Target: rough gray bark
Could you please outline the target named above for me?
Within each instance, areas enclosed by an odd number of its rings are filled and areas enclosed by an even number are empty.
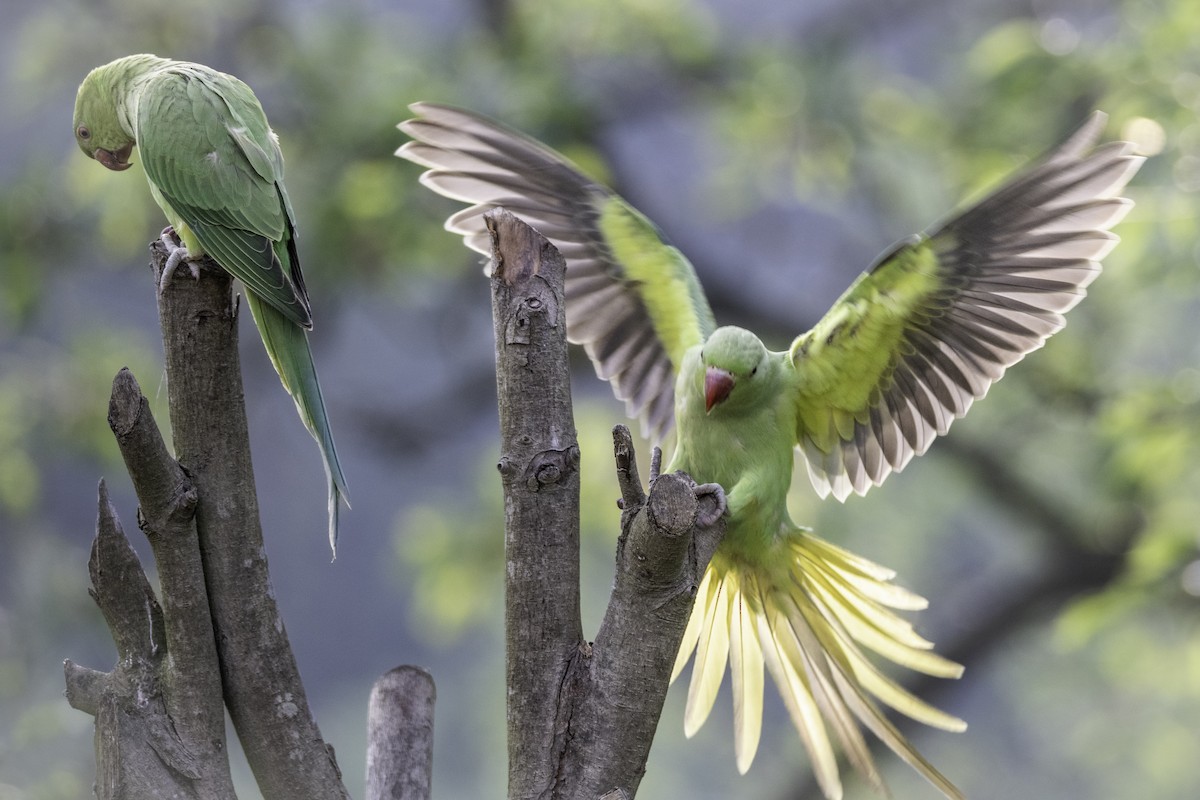
[[[158,296],[175,456],[191,477],[197,491],[196,526],[221,668],[220,673],[226,705],[251,768],[265,800],[324,800],[347,797],[332,749],[323,741],[310,710],[269,579],[251,463],[237,343],[237,315],[228,274],[208,260],[199,262],[200,277],[193,281],[182,268]],[[155,274],[160,277],[167,255],[165,247],[157,241],[151,247]]]
[[[428,800],[431,793],[434,710],[436,692],[433,680],[428,671],[412,666],[400,666],[386,673],[376,681],[371,693],[368,710],[368,738],[366,762],[366,800]]]
[[[170,456],[132,373],[122,369],[114,381],[108,416],[140,501],[139,523],[154,549],[163,597],[159,604],[109,502],[104,482],[100,483],[99,518],[89,564],[94,596],[117,643],[118,661],[111,673],[100,673],[66,662],[67,699],[73,707],[96,716],[97,798],[167,797],[230,800],[235,797],[226,754],[225,723],[215,646],[194,523],[197,495],[186,474]]]
[[[505,500],[506,586],[506,661],[510,798],[632,798],[642,777],[673,664],[699,581],[723,532],[724,497],[717,486],[697,486],[685,475],[652,476],[650,496],[643,495],[627,430],[615,431],[615,453],[623,507],[614,592],[595,644],[583,640],[579,614],[578,449],[571,414],[563,286],[565,266],[561,255],[542,237],[506,211],[498,209],[485,215],[493,239],[492,282],[501,442],[500,471]]]
[[[587,646],[582,637],[579,597],[579,450],[573,421],[565,333],[562,257],[545,239],[507,212],[497,211],[487,218],[493,238],[492,278],[501,456],[498,464],[505,495],[506,616],[506,676],[510,798],[542,797],[555,784],[559,765],[556,756],[565,748],[567,721],[561,695],[567,671]]]
[[[122,368],[114,380],[108,420],[121,451],[139,501],[138,521],[152,548],[161,586],[167,651],[172,658],[166,709],[182,733],[189,730],[198,739],[192,750],[212,750],[212,757],[225,761],[225,718],[216,647],[195,524],[197,493],[188,475],[170,454],[132,372]]]
[[[622,494],[622,530],[618,543],[615,586],[586,664],[587,672],[572,724],[572,746],[566,755],[574,781],[565,781],[564,797],[592,798],[622,790],[632,798],[642,777],[669,684],[669,678],[699,583],[724,532],[724,496],[715,484],[699,486],[682,473],[653,476],[649,497],[642,493],[629,429],[619,425],[614,431],[614,447]]]
[[[109,674],[65,662],[68,702],[96,718],[97,796],[102,800],[134,798],[236,800],[228,766],[224,714],[227,705],[264,798],[347,798],[331,749],[322,741],[313,721],[270,585],[257,510],[237,352],[237,317],[227,273],[202,261],[198,281],[180,279],[159,296],[173,433],[179,461],[172,458],[131,372],[121,369],[114,381],[108,417],[139,499],[139,524],[153,548],[162,592],[161,608],[101,484],[98,528],[89,564],[94,596],[106,619],[118,648],[118,663]],[[415,667],[399,667],[378,680],[370,702],[369,800],[395,798],[428,799],[431,773],[433,688],[431,676]],[[150,246],[157,279],[168,256],[160,241]]]

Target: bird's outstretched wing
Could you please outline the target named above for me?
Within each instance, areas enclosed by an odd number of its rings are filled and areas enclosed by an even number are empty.
[[[191,230],[205,251],[247,288],[300,326],[312,328],[310,308],[294,246],[294,223],[282,180],[282,156],[261,108],[248,87],[232,77],[182,64],[151,74],[139,89],[136,140],[142,163],[152,187]]]
[[[1060,147],[978,203],[931,230],[893,248],[853,284],[813,329],[795,339],[788,354],[795,369],[796,436],[818,493],[844,499],[851,491],[862,494],[921,454],[1011,366],[1065,325],[1063,314],[1080,301],[1118,237],[1108,231],[1133,205],[1118,196],[1144,159],[1132,154],[1132,144],[1115,142],[1093,147],[1107,119],[1098,111]]]
[[[417,116],[398,125],[412,139],[395,154],[430,169],[420,177],[425,186],[449,198],[473,204],[450,217],[445,228],[464,237],[467,246],[488,256],[491,245],[482,214],[501,205],[535,228],[558,248],[567,262],[566,291],[568,339],[584,347],[600,378],[609,381],[617,398],[624,401],[629,415],[642,421],[643,433],[658,441],[673,426],[675,377],[685,350],[704,341],[716,325],[692,265],[670,244],[647,218],[607,188],[590,179],[562,155],[519,132],[471,112],[431,103],[414,103],[410,108]]]

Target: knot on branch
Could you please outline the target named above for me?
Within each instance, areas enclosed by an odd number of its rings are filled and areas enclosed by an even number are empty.
[[[552,487],[562,483],[578,471],[580,452],[577,445],[572,445],[564,450],[544,450],[534,455],[530,460],[525,473],[525,484],[529,490],[535,492],[544,487]]]
[[[529,284],[532,289],[542,288],[545,292],[539,292],[527,296],[516,304],[515,312],[509,321],[506,330],[506,343],[526,345],[530,343],[530,332],[536,318],[543,318],[547,326],[556,328],[558,315],[557,305],[549,288],[540,281]]]
[[[146,506],[139,506],[137,510],[137,521],[140,529],[150,538],[189,524],[195,516],[199,498],[196,487],[186,478],[183,482],[176,484],[165,506],[165,512],[152,517],[146,514]]]

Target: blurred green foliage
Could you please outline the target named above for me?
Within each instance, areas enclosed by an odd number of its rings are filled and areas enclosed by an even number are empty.
[[[1011,589],[1063,548],[1083,556],[1128,555],[1118,577],[1068,604],[1049,606],[1014,635],[978,652],[963,681],[986,695],[967,735],[926,739],[922,749],[952,777],[1003,796],[1184,797],[1200,782],[1194,757],[1200,700],[1197,601],[1200,596],[1200,250],[1196,236],[1200,166],[1200,8],[1193,0],[1098,0],[1055,8],[1003,2],[845,3],[787,25],[738,29],[729,8],[696,0],[585,0],[407,4],[200,0],[54,0],[6,5],[0,198],[0,541],[10,562],[0,601],[0,795],[47,800],[85,796],[91,783],[89,720],[62,702],[58,659],[109,652],[99,617],[79,590],[86,545],[54,515],[63,471],[110,475],[121,469],[98,405],[115,370],[128,364],[148,384],[161,373],[149,289],[135,300],[104,294],[108,279],[140,266],[147,236],[164,224],[141,181],[102,170],[79,155],[69,135],[73,88],[90,67],[141,50],[203,62],[250,81],[281,137],[311,290],[325,310],[363,291],[402,304],[479,265],[440,224],[455,207],[418,186],[416,169],[393,158],[407,104],[420,99],[453,102],[493,114],[557,146],[620,187],[637,179],[606,164],[603,131],[651,108],[679,111],[700,143],[703,226],[733,224],[776,202],[847,214],[849,235],[884,247],[896,235],[920,229],[1058,140],[1095,107],[1110,112],[1110,129],[1157,151],[1128,192],[1138,205],[1117,231],[1123,239],[1065,332],[1021,365],[954,429],[959,448],[939,447],[865,499],[842,506],[816,503],[798,475],[793,513],[826,535],[900,571],[904,583],[932,600],[931,620],[964,620],[973,597]],[[474,796],[503,778],[499,629],[503,553],[494,454],[485,453],[463,486],[396,513],[393,567],[408,606],[402,614],[439,655],[439,721],[484,777],[438,774],[450,796]],[[645,784],[646,796],[773,796],[804,770],[785,718],[771,718],[755,770],[740,782],[732,773],[726,700],[694,742],[682,743],[673,692]],[[618,516],[608,431],[623,416],[614,402],[580,398],[575,405],[583,453],[584,631],[595,631],[607,595]],[[1031,507],[1000,503],[961,453],[984,450],[1024,481]],[[757,319],[753,296],[719,298],[743,322],[785,338],[799,332],[780,319]],[[1053,504],[1071,525],[1049,530],[1032,515],[1033,500]],[[806,253],[775,254],[804,288]],[[903,797],[908,774],[889,763],[889,780]],[[349,774],[362,762],[331,736]],[[167,418],[155,385],[145,385],[160,422]],[[667,231],[687,251],[690,231]],[[1036,769],[1011,767],[1038,752]]]

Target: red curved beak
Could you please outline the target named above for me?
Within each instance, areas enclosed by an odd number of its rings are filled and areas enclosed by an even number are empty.
[[[133,147],[132,142],[115,151],[111,151],[103,148],[97,148],[94,154],[94,158],[100,163],[111,170],[120,171],[127,169],[131,166],[129,160]]]
[[[705,380],[705,395],[706,413],[711,412],[712,408],[726,399],[734,388],[735,381],[733,375],[727,371],[719,368],[710,366],[706,369]]]

